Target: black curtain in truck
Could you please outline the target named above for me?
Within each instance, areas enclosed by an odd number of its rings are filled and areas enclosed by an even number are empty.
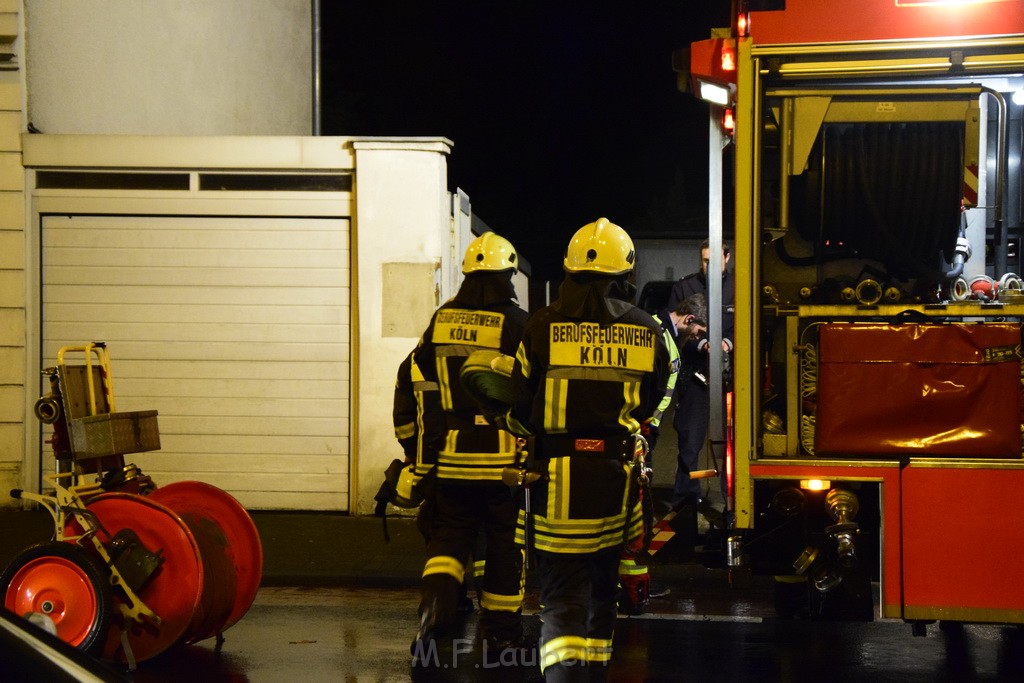
[[[812,152],[806,172],[793,179],[793,221],[801,236],[815,244],[818,260],[848,257],[879,261],[892,277],[905,280],[912,277],[941,278],[942,256],[952,253],[959,230],[963,184],[964,124],[956,122],[908,122],[890,123],[825,124]]]

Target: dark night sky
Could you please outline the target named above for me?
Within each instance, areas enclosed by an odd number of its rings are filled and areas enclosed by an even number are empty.
[[[520,0],[513,2],[471,0],[325,0],[322,4],[322,60],[323,134],[332,135],[446,136],[455,142],[449,161],[449,189],[461,188],[470,195],[474,212],[500,234],[507,236],[533,265],[534,275],[559,278],[561,253],[570,236],[580,226],[603,215],[625,227],[634,238],[698,236],[706,230],[707,108],[690,95],[679,92],[671,65],[672,51],[709,36],[710,27],[728,25],[729,0]]]

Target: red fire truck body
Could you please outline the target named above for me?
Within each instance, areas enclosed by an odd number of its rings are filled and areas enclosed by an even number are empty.
[[[902,618],[920,629],[931,620],[1024,624],[1024,508],[1024,461],[1021,456],[1022,190],[1020,166],[1024,93],[1024,0],[940,1],[888,0],[754,0],[739,4],[733,25],[692,46],[689,72],[695,94],[713,101],[712,164],[729,169],[721,188],[712,174],[712,208],[733,231],[736,288],[729,507],[735,517],[728,544],[730,564],[774,575],[793,612],[844,618]],[[878,586],[877,610],[871,605],[872,584]]]

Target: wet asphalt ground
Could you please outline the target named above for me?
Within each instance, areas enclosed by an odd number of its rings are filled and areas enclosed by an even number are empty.
[[[468,615],[459,638],[437,652],[435,668],[412,669],[408,649],[416,628],[417,579],[422,563],[422,542],[409,519],[390,520],[391,543],[383,543],[380,520],[339,515],[253,513],[265,551],[264,582],[248,612],[226,632],[220,645],[213,639],[171,649],[124,672],[126,680],[142,683],[264,682],[506,681],[542,681],[533,649],[504,654],[484,651],[475,639],[476,617]],[[928,626],[924,637],[915,637],[903,621],[845,622],[777,619],[771,582],[766,578],[732,576],[723,568],[708,568],[693,560],[653,564],[654,578],[672,591],[664,598],[652,600],[648,614],[618,619],[610,681],[1024,681],[1024,628],[994,625]],[[5,543],[0,543],[0,561],[6,563],[24,537],[50,533],[46,513],[0,513]],[[536,587],[528,583],[524,622],[527,634],[535,640],[540,628]],[[2,676],[0,680],[35,680]]]
[[[898,621],[851,623],[784,622],[754,615],[702,614],[687,610],[688,596],[662,612],[618,620],[610,681],[968,681],[1023,680],[1024,638],[1017,627],[969,626],[948,633],[933,625],[925,637],[912,637],[909,626]],[[351,588],[263,588],[248,615],[228,631],[219,650],[214,642],[195,644],[142,663],[129,679],[140,683],[180,681],[325,682],[332,681],[542,681],[533,653],[528,650],[517,658],[483,651],[473,640],[474,618],[467,619],[464,638],[455,640],[450,650],[438,652],[437,669],[422,671],[409,668],[409,648],[417,600],[415,589]],[[525,618],[528,633],[535,636],[540,626],[535,613]]]
[[[417,626],[418,582],[424,559],[423,541],[410,518],[389,518],[390,542],[385,544],[381,519],[340,514],[252,511],[264,555],[261,586],[250,609],[217,642],[214,638],[172,648],[129,671],[116,667],[125,680],[141,683],[284,683],[428,681],[542,681],[533,647],[513,654],[486,652],[475,639],[476,617],[467,615],[458,638],[437,652],[433,668],[412,669],[409,647]],[[666,597],[652,600],[647,614],[618,619],[610,681],[774,682],[833,681],[1024,681],[1024,628],[1018,626],[929,624],[924,637],[914,637],[910,625],[896,619],[855,622],[777,619],[771,578],[729,572],[720,565],[721,552],[700,553],[694,546],[712,539],[681,537],[654,555],[653,580],[671,591]],[[19,552],[53,535],[53,521],[46,512],[0,509],[0,568],[6,567]],[[536,584],[528,577],[524,619],[526,634],[535,642],[540,629]],[[670,480],[671,444],[658,443],[655,492],[667,497]],[[0,671],[0,683],[51,682],[32,671]],[[707,480],[706,493],[715,502],[717,480]]]

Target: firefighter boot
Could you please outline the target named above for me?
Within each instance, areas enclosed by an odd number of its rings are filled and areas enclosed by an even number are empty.
[[[435,604],[432,602],[424,608],[421,604],[419,628],[415,638],[410,646],[410,653],[412,657],[411,666],[415,668],[439,667],[441,665],[440,656],[437,649],[438,640],[435,628]]]
[[[437,618],[438,611],[434,602],[421,609],[420,625],[415,638],[410,645],[411,663],[412,669],[439,669],[448,668],[457,657],[453,653],[452,629],[450,624],[446,624]]]
[[[438,666],[438,648],[443,646],[446,639],[444,636],[449,635],[454,624],[457,611],[459,583],[452,577],[438,574],[424,577],[422,596],[419,609],[420,623],[416,636],[410,647],[410,653],[413,658],[412,663],[414,667]]]
[[[479,625],[482,643],[491,653],[498,653],[506,649],[523,649],[526,643],[523,633],[521,611],[511,612],[481,608]]]

